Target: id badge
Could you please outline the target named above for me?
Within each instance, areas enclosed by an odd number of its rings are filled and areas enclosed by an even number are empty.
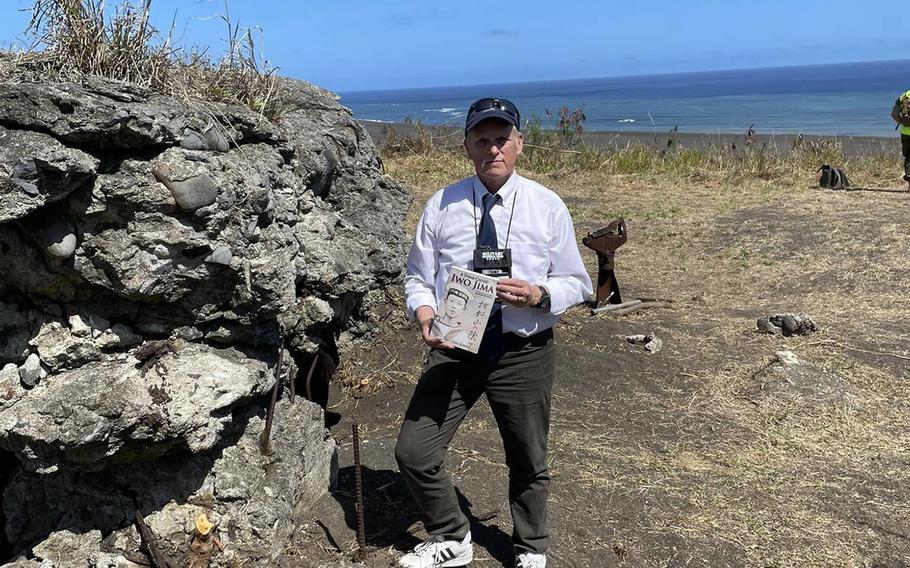
[[[511,249],[507,248],[503,249],[487,247],[481,247],[474,250],[474,271],[484,275],[499,278],[503,277],[507,278],[511,277],[512,258],[511,257]]]

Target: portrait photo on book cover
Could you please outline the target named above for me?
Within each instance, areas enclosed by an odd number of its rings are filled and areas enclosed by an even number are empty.
[[[451,285],[446,288],[443,311],[434,320],[434,335],[441,337],[451,343],[460,343],[468,341],[468,331],[465,327],[465,318],[467,314],[467,308],[472,296],[471,292],[461,287]]]

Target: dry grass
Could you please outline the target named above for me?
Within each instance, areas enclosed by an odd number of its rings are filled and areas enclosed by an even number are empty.
[[[225,14],[221,16],[227,30],[228,50],[217,62],[210,59],[205,50],[186,52],[173,44],[173,27],[164,35],[150,23],[151,0],[135,3],[124,0],[111,7],[103,0],[35,0],[27,33],[33,43],[25,52],[6,55],[0,65],[0,78],[29,77],[44,81],[72,81],[88,75],[126,81],[186,100],[196,99],[245,105],[269,118],[277,117],[285,108],[275,69],[258,55],[252,30],[242,28]]]
[[[737,155],[725,150],[682,150],[665,154],[637,146],[535,159],[526,155],[523,172],[560,193],[572,213],[579,236],[621,214],[629,224],[630,241],[617,254],[617,272],[626,297],[641,295],[676,299],[675,310],[643,311],[619,320],[574,313],[562,323],[563,342],[600,357],[638,358],[619,338],[599,335],[600,322],[631,331],[656,330],[665,341],[664,351],[645,362],[638,375],[618,381],[622,398],[565,392],[556,401],[551,439],[556,480],[554,502],[575,512],[575,522],[604,527],[597,538],[574,542],[554,550],[621,547],[632,566],[675,565],[654,548],[656,542],[676,542],[675,546],[705,558],[721,547],[742,558],[732,564],[767,567],[890,566],[910,564],[910,446],[904,429],[910,423],[910,334],[905,326],[909,314],[910,194],[818,190],[814,171],[820,160],[847,163],[853,177],[898,186],[899,156],[843,157],[833,142],[781,153],[755,149]],[[755,399],[747,394],[755,376],[775,350],[789,349],[816,365],[837,373],[850,386],[851,397],[845,402],[811,406],[798,401]],[[423,202],[438,188],[471,173],[469,163],[457,151],[426,151],[385,155],[386,170],[417,194],[407,225],[413,228]],[[787,311],[809,312],[822,330],[807,338],[771,338],[753,333],[756,316]],[[499,458],[474,452],[477,438],[496,431],[489,417],[472,418],[464,426],[471,436],[453,450],[459,461],[499,463]],[[564,493],[566,487],[585,488],[599,503],[632,503],[620,518],[610,510],[587,507]],[[595,272],[593,256],[585,256],[590,272]],[[652,370],[648,361],[662,362],[661,371]],[[601,380],[616,380],[606,367]],[[651,429],[646,435],[637,430],[642,423]]]

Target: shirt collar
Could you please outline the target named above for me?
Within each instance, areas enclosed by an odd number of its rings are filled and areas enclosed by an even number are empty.
[[[515,195],[518,189],[520,177],[514,170],[506,182],[496,193],[502,197],[500,202],[503,206]],[[489,192],[476,174],[472,179],[474,200],[477,204],[481,203],[484,195]]]

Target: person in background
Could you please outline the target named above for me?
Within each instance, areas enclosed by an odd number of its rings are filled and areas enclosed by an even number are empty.
[[[904,159],[904,174],[903,179],[908,182],[908,190],[910,190],[910,89],[899,97],[893,106],[891,115],[894,121],[898,123],[901,137],[902,154]]]
[[[470,526],[444,465],[448,446],[467,413],[483,394],[488,400],[502,440],[509,480],[508,496],[513,522],[513,542],[516,568],[545,568],[549,537],[547,511],[550,477],[547,462],[551,393],[556,370],[553,327],[566,310],[592,296],[592,283],[581,259],[571,218],[565,204],[553,191],[514,172],[515,165],[523,147],[519,110],[507,99],[485,98],[472,103],[466,117],[464,147],[477,175],[449,185],[430,198],[422,214],[407,261],[405,288],[408,318],[417,321],[423,341],[431,350],[406,412],[394,453],[400,470],[422,513],[429,538],[399,560],[403,568],[443,568],[469,565],[473,558]],[[498,277],[497,297],[477,355],[456,348],[432,333],[432,323],[444,301],[445,285],[452,266]]]

